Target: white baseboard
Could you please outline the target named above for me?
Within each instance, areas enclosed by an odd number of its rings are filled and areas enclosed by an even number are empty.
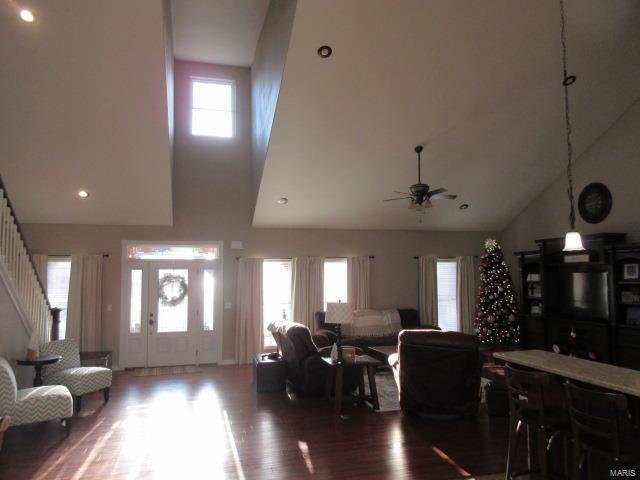
[[[224,366],[225,365],[235,365],[236,363],[237,362],[233,359],[226,359],[218,362],[218,365]]]

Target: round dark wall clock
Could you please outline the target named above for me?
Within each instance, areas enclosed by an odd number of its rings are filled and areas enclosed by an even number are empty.
[[[610,213],[612,206],[612,196],[610,191],[604,184],[598,183],[591,183],[584,188],[580,194],[578,202],[579,213],[584,220],[589,223],[594,224],[602,222]]]

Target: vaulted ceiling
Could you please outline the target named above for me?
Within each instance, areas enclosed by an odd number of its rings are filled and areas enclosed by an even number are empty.
[[[171,10],[175,57],[179,59],[216,64],[250,67],[252,63],[255,49],[270,0],[171,0]]]
[[[558,1],[468,0],[349,0],[298,0],[283,78],[253,221],[258,227],[393,228],[456,230],[501,230],[566,168]],[[640,96],[640,3],[635,0],[567,0],[567,26],[570,71],[579,78],[570,93],[576,152],[583,152]],[[407,209],[407,202],[382,202],[417,181],[416,162],[413,147],[423,143],[423,181],[434,187],[445,187],[459,196],[456,201],[439,202],[423,215]],[[319,45],[331,45],[334,55],[324,60],[315,53]],[[286,196],[290,204],[281,207],[275,201]],[[462,202],[471,205],[466,211],[458,208]]]
[[[565,169],[558,0],[522,2],[511,0],[298,0],[286,51],[281,88],[273,97],[277,102],[252,222],[258,227],[359,228],[462,230],[501,230]],[[15,1],[0,3],[0,146],[0,169],[22,222],[164,225],[172,223],[172,167],[170,74],[172,45],[176,58],[244,66],[251,65],[269,0],[100,0],[24,0],[37,14],[32,26],[18,21]],[[577,154],[588,148],[640,95],[640,3],[636,0],[566,0],[570,71],[579,78],[570,91]],[[457,201],[439,203],[422,215],[407,209],[404,202],[382,202],[416,181],[416,162],[413,147],[423,143],[423,180],[434,188],[443,187],[458,195]],[[316,53],[319,45],[331,45],[334,55],[322,60]],[[80,202],[75,195],[79,189],[89,189],[91,202]],[[280,196],[290,199],[285,207],[275,203]],[[462,202],[471,205],[466,211],[457,209]],[[280,4],[295,0],[273,0]]]
[[[20,21],[17,14],[18,2],[3,1],[0,5],[0,170],[21,222],[165,225],[172,223],[172,191],[171,187],[172,151],[169,119],[172,105],[168,101],[166,73],[172,58],[166,54],[169,43],[166,12],[162,2],[154,0],[79,1],[75,0],[26,0],[19,4],[34,10],[36,21],[30,25]],[[90,198],[82,202],[76,195],[81,188],[90,192]]]

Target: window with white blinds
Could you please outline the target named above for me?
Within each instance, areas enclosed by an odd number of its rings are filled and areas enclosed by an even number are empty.
[[[264,259],[263,264],[263,319],[264,347],[275,347],[276,345],[272,333],[267,330],[269,323],[285,319],[291,319],[291,300],[292,260],[286,260]]]
[[[347,263],[347,258],[324,259],[324,288],[323,292],[324,302],[324,308],[325,312],[327,303],[347,302],[348,282],[347,278],[348,274]]]
[[[441,329],[449,331],[459,331],[459,326],[457,310],[457,266],[455,260],[437,260],[437,286],[438,308],[438,324]]]
[[[71,265],[71,259],[61,258],[57,258],[48,260],[47,271],[47,295],[52,308],[61,308],[59,330],[61,339],[65,338],[69,288]]]

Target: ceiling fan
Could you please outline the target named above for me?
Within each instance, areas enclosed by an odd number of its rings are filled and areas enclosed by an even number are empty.
[[[392,198],[384,200],[385,202],[390,201],[402,200],[409,199],[410,201],[408,208],[418,211],[422,211],[426,208],[431,208],[432,206],[431,200],[452,200],[457,198],[457,195],[445,194],[448,190],[444,188],[440,188],[430,191],[428,185],[421,182],[421,153],[423,149],[422,145],[417,145],[414,150],[417,154],[418,158],[418,183],[411,185],[408,190],[412,193],[395,191],[395,193],[406,195],[402,197]]]

